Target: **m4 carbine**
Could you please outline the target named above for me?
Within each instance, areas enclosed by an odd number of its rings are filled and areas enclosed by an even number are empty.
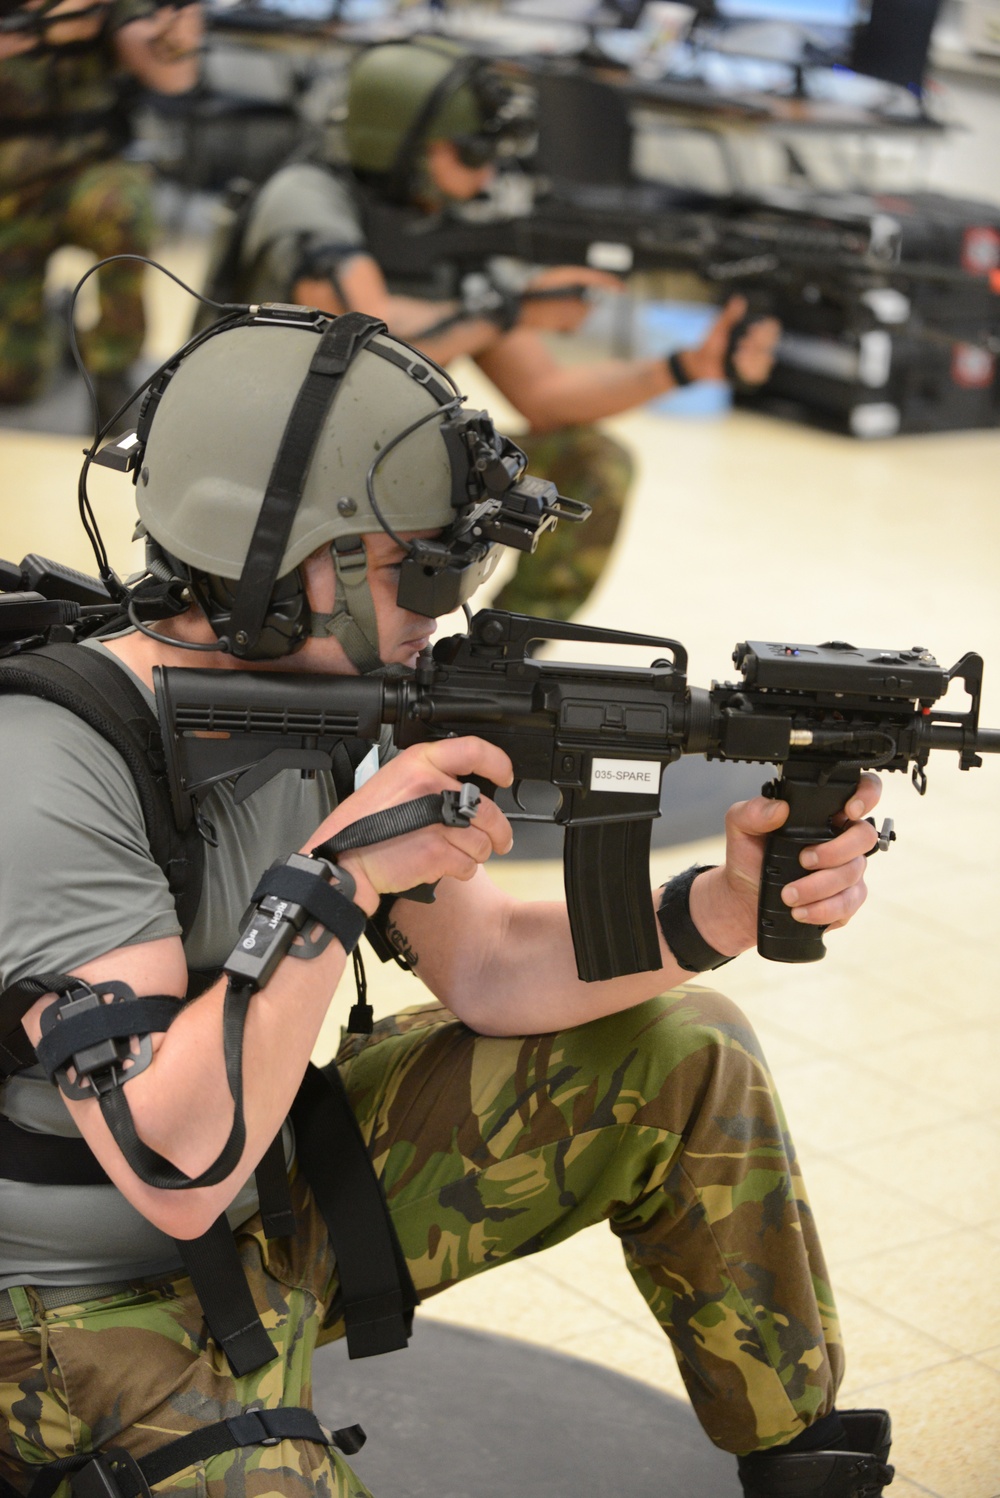
[[[440,285],[441,295],[452,295],[467,274],[481,270],[491,257],[512,257],[531,264],[586,265],[624,275],[637,271],[680,270],[697,273],[721,299],[738,292],[748,299],[750,316],[776,315],[790,328],[824,337],[906,324],[910,331],[934,339],[930,325],[956,316],[994,336],[1000,309],[1000,277],[943,262],[931,234],[921,235],[905,216],[897,218],[876,199],[778,189],[758,194],[710,198],[650,183],[623,186],[580,186],[535,195],[529,210],[515,215],[470,219],[454,212],[430,219],[411,208],[381,202],[371,194],[361,199],[366,240],[391,286],[419,292],[432,277],[440,284],[450,270],[453,285]],[[995,237],[995,212],[988,209],[983,235]],[[234,288],[219,285],[210,294],[225,301]]]
[[[484,610],[473,618],[469,633],[440,640],[409,674],[387,678],[157,668],[154,673],[175,815],[183,827],[218,781],[231,778],[240,801],[281,770],[325,771],[343,740],[375,740],[387,724],[398,747],[453,735],[479,735],[505,750],[513,765],[517,801],[526,782],[547,782],[560,793],[553,820],[564,826],[565,889],[579,975],[588,982],[661,967],[649,881],[650,823],[659,814],[661,771],[683,754],[778,765],[779,773],[764,792],[789,802],[788,821],[767,840],[759,897],[757,950],[772,960],[808,963],[824,956],[822,928],[798,924],[780,898],[782,887],[801,873],[800,851],[837,835],[832,820],[848,801],[862,769],[906,770],[923,795],[930,750],[955,749],[962,770],[981,765],[980,753],[1000,753],[1000,731],[978,728],[983,660],[970,652],[946,672],[926,649],[870,650],[835,641],[819,646],[750,641],[737,646],[733,658],[743,680],[703,689],[687,685],[687,652],[678,641]],[[667,654],[646,668],[569,664],[532,658],[532,644],[557,639],[654,648]],[[955,677],[965,685],[971,704],[960,714],[935,707]]]

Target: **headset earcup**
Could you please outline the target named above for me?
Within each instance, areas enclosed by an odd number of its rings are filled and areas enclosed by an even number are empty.
[[[293,653],[301,647],[310,636],[311,614],[302,570],[297,569],[277,579],[273,588],[256,646],[252,653],[242,658],[257,660],[276,660]],[[221,637],[229,633],[231,616],[239,581],[197,572],[192,569],[198,599],[215,633]]]

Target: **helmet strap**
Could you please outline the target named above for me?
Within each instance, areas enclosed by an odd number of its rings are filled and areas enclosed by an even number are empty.
[[[271,471],[232,608],[227,645],[234,655],[251,659],[263,626],[264,618],[306,482],[313,455],[323,427],[352,359],[378,333],[385,331],[385,323],[361,313],[350,312],[331,320],[319,340],[305,377],[295,397]]]
[[[368,582],[368,560],[362,536],[337,538],[332,544],[331,550],[336,576],[336,606],[332,613],[313,612],[312,635],[337,638],[352,664],[363,674],[368,674],[384,666],[378,652],[378,628],[374,602]]]
[[[440,78],[407,127],[399,144],[394,158],[385,174],[383,192],[388,201],[405,202],[410,198],[413,186],[413,172],[426,136],[436,117],[453,94],[468,82],[482,65],[482,61],[474,55],[468,54],[459,57],[446,74]]]

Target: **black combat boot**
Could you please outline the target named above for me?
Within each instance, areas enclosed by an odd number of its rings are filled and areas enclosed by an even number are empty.
[[[878,1498],[893,1479],[894,1469],[887,1462],[891,1438],[891,1425],[888,1413],[881,1410],[847,1410],[838,1413],[845,1434],[833,1449],[793,1450],[778,1448],[739,1459],[739,1474],[745,1498]]]

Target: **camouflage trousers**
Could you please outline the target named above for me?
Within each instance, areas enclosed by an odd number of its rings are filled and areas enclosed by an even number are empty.
[[[425,1299],[474,1274],[561,1242],[582,1227],[605,1221],[621,1243],[627,1268],[673,1347],[695,1410],[711,1440],[736,1454],[785,1442],[831,1408],[843,1368],[837,1319],[815,1230],[777,1098],[752,1029],[737,1008],[711,990],[686,987],[612,1017],[559,1033],[512,1039],[479,1037],[436,1005],[404,1012],[343,1046],[340,1066],[418,1290]],[[242,1259],[278,1360],[250,1375],[236,1379],[207,1333],[187,1279],[49,1311],[0,1325],[0,1474],[26,1490],[32,1465],[106,1444],[123,1445],[139,1458],[175,1437],[249,1408],[309,1405],[314,1347],[344,1333],[336,1317],[337,1275],[325,1230],[302,1179],[292,1181],[300,1230],[295,1237],[267,1242],[255,1217],[237,1234]],[[225,1498],[233,1493],[362,1498],[369,1492],[338,1455],[304,1441],[227,1452],[170,1479],[158,1490]],[[331,1426],[365,1418],[364,1410],[323,1410]]]
[[[515,439],[527,454],[530,474],[554,482],[559,493],[590,504],[593,514],[581,525],[564,522],[542,537],[535,553],[520,553],[516,571],[493,602],[493,607],[549,619],[568,620],[582,607],[605,568],[618,531],[634,469],[632,457],[621,444],[593,426],[577,426],[551,433],[518,435]]]
[[[0,402],[21,403],[38,397],[55,358],[56,342],[45,315],[44,286],[48,258],[61,246],[71,244],[92,251],[99,258],[128,252],[148,255],[155,229],[149,175],[141,165],[112,159],[93,164],[76,173],[14,192],[0,192]],[[99,318],[95,326],[78,334],[81,353],[89,370],[98,376],[124,373],[140,352],[146,331],[142,295],[143,267],[133,262],[122,262],[98,272]]]

